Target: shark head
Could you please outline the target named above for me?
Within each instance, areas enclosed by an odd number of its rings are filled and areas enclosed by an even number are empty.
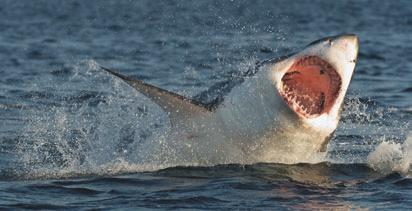
[[[336,36],[324,38],[311,43],[299,52],[286,58],[272,66],[270,70],[270,76],[272,81],[280,95],[289,108],[294,112],[307,128],[314,129],[325,134],[330,134],[336,129],[340,116],[340,112],[344,98],[346,93],[357,61],[358,49],[358,40],[357,35],[345,34]]]

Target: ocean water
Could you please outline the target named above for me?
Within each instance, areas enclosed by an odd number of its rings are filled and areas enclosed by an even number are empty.
[[[0,78],[0,209],[131,209],[249,209],[256,210],[305,209],[412,209],[412,120],[412,1],[186,1],[128,1],[124,0],[94,1],[54,1],[50,0],[30,1],[17,1],[5,0],[0,2],[0,57],[1,61]],[[100,70],[99,65],[116,69],[125,74],[137,77],[157,86],[193,98],[217,83],[230,80],[237,74],[250,68],[257,61],[279,56],[292,52],[319,38],[344,33],[356,33],[360,39],[360,51],[359,60],[345,102],[340,124],[328,148],[325,159],[318,163],[299,163],[292,165],[269,162],[251,164],[237,163],[202,166],[195,163],[189,164],[162,165],[139,161],[142,143],[157,144],[165,140],[164,135],[168,128],[168,117],[152,102],[125,84]]]

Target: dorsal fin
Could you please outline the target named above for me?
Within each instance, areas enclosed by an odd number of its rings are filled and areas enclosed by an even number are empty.
[[[109,73],[121,79],[141,93],[153,101],[160,106],[163,110],[167,112],[172,121],[172,122],[177,121],[183,118],[191,117],[199,115],[204,115],[213,111],[209,107],[199,102],[177,94],[157,87],[146,83],[141,80],[131,78],[109,69],[102,66],[99,66],[104,70]]]

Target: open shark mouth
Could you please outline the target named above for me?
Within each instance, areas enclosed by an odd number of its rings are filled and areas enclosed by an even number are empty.
[[[338,96],[341,86],[341,78],[334,68],[327,62],[316,56],[306,56],[301,58],[295,62],[282,78],[282,87],[280,91],[281,95],[290,108],[302,116],[309,118],[313,118],[325,113],[329,112]]]

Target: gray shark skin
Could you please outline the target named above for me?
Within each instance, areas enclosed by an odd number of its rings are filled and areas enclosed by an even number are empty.
[[[169,116],[172,128],[164,145],[155,150],[152,146],[147,154],[163,154],[156,157],[156,162],[163,162],[162,160],[184,164],[194,163],[206,165],[211,165],[219,163],[236,163],[273,162],[284,163],[317,162],[319,158],[318,153],[325,151],[328,143],[338,125],[342,104],[357,62],[358,48],[358,39],[356,35],[347,34],[328,37],[313,42],[298,52],[284,57],[267,60],[257,64],[256,68],[246,73],[240,84],[230,89],[228,93],[209,104],[205,104],[154,86],[137,79],[130,78],[107,68],[101,67],[105,71],[121,79],[161,107]]]

